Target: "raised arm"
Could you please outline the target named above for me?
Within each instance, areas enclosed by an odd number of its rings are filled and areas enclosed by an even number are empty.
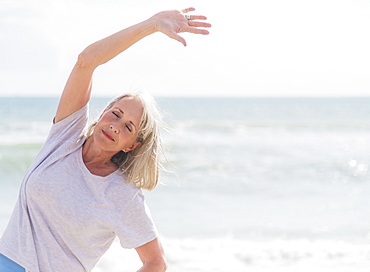
[[[92,76],[94,71],[98,66],[107,62],[112,59],[143,38],[156,32],[161,32],[171,38],[180,42],[186,47],[186,40],[177,33],[186,32],[205,35],[209,32],[202,28],[211,26],[210,24],[196,20],[206,20],[205,16],[192,15],[186,18],[183,14],[196,10],[193,8],[189,8],[182,11],[173,10],[161,12],[142,22],[122,30],[90,45],[79,54],[77,61],[68,79],[64,89],[59,103],[54,122],[58,122],[86,105],[90,99],[92,83]]]

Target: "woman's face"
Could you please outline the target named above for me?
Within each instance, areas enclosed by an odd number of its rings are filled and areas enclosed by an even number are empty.
[[[131,97],[126,97],[116,102],[110,109],[105,110],[99,119],[94,129],[92,136],[94,138],[94,142],[103,150],[117,152],[121,151],[128,152],[140,146],[142,143],[136,142],[140,122],[143,111],[142,104],[138,99]]]

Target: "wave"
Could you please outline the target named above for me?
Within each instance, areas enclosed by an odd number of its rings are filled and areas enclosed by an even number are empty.
[[[180,121],[172,123],[171,126],[170,132],[176,133],[181,133],[186,131],[202,133],[207,132],[212,133],[216,132],[227,133],[243,133],[255,130],[309,130],[313,132],[319,132],[323,130],[333,131],[338,130],[348,131],[349,130],[365,130],[370,131],[370,125],[368,121],[359,122],[355,122],[352,120],[348,122],[340,122],[337,120],[321,122],[313,122],[295,121],[297,122],[283,121],[279,122],[274,120],[266,121],[256,121],[247,122],[244,120],[200,120],[194,119],[192,120]]]
[[[0,143],[0,182],[5,183],[11,183],[18,184],[41,148],[42,143],[32,143],[18,144],[14,143],[10,144],[6,144]]]
[[[28,144],[41,143],[45,141],[51,126],[50,122],[33,121],[29,121],[16,121],[12,122],[0,123],[0,145],[5,145]]]
[[[169,271],[178,272],[221,272],[234,271],[238,272],[251,271],[265,272],[276,271],[320,271],[324,272],[329,271],[350,271],[363,272],[368,271],[370,264],[370,247],[366,244],[345,242],[334,240],[311,241],[307,239],[293,240],[280,240],[262,241],[240,240],[224,237],[226,238],[200,239],[186,239],[164,238],[162,240],[166,253],[169,266]],[[135,251],[125,251],[119,248],[119,244],[116,240],[112,247],[100,261],[93,272],[114,271],[133,271],[141,266]]]

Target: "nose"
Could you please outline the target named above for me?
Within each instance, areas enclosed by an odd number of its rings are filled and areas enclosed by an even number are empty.
[[[119,128],[116,124],[112,123],[111,125],[110,123],[110,128],[113,132],[118,133],[119,133]]]

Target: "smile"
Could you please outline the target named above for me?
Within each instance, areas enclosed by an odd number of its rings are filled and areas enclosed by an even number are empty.
[[[102,129],[102,134],[108,139],[112,141],[115,141],[110,135],[103,130]]]

